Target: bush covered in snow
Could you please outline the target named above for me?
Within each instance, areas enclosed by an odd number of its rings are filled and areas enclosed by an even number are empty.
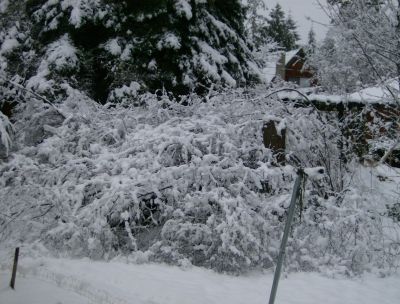
[[[322,114],[313,108],[299,107],[251,92],[211,93],[204,98],[193,95],[181,100],[184,106],[166,96],[140,95],[125,105],[99,105],[82,93],[65,85],[66,99],[55,113],[53,108],[30,96],[29,102],[20,104],[14,119],[16,134],[11,155],[7,161],[0,163],[0,199],[2,206],[0,217],[0,242],[13,245],[17,242],[41,242],[56,253],[107,259],[120,254],[131,254],[140,259],[186,265],[190,263],[222,271],[235,272],[271,267],[277,255],[297,165],[308,167],[325,166],[328,175],[320,181],[310,179],[307,183],[302,216],[298,216],[289,241],[287,268],[293,270],[319,270],[331,268],[344,273],[352,274],[377,268],[386,269],[399,264],[399,230],[388,216],[382,198],[390,207],[399,199],[390,195],[396,186],[395,180],[385,180],[385,195],[373,186],[380,182],[376,176],[365,169],[355,169],[352,163],[342,164],[337,143],[340,135],[335,114]],[[288,164],[277,168],[271,151],[263,146],[261,132],[264,122],[278,119],[287,129]],[[34,143],[26,143],[28,133],[40,134]]]

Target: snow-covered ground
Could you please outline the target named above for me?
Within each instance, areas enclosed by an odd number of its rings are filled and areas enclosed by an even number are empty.
[[[87,297],[79,295],[76,292],[67,290],[60,287],[53,283],[47,282],[34,278],[18,278],[18,289],[13,290],[5,285],[4,279],[2,276],[2,284],[0,290],[0,302],[6,304],[22,304],[26,303],[33,304],[84,304],[93,303]]]
[[[0,303],[5,304],[75,304],[92,303],[177,304],[181,303],[190,304],[205,303],[212,304],[267,303],[272,280],[272,273],[268,272],[243,276],[233,276],[218,274],[212,271],[194,267],[182,268],[156,264],[128,264],[123,261],[97,262],[86,259],[75,260],[65,259],[39,258],[34,259],[21,257],[15,292],[8,288],[9,272],[10,263],[1,260],[0,291]],[[384,278],[368,275],[356,279],[328,278],[316,273],[294,273],[282,278],[279,288],[276,303],[289,304],[322,304],[393,304],[398,303],[400,296],[400,275]]]

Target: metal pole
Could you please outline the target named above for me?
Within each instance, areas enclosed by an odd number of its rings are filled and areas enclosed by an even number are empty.
[[[10,283],[10,287],[13,289],[15,289],[15,284],[17,268],[19,253],[19,248],[18,246],[15,250],[14,260],[12,272],[12,275]]]
[[[274,278],[269,300],[269,304],[274,304],[278,286],[282,267],[283,262],[285,254],[285,250],[290,231],[291,225],[294,217],[294,213],[297,200],[299,197],[300,189],[305,176],[303,169],[299,169],[297,173],[298,175],[296,179],[291,199],[291,203],[290,203],[287,221],[285,225],[284,233],[282,239],[276,267],[274,275]]]

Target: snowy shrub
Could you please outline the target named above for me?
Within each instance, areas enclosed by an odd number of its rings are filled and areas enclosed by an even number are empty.
[[[368,184],[372,175],[350,162],[343,171],[337,165],[340,161],[340,152],[337,146],[339,128],[333,114],[323,114],[315,110],[237,90],[227,93],[210,92],[207,104],[197,95],[183,97],[180,104],[166,96],[136,95],[137,106],[119,105],[101,106],[77,90],[65,85],[66,101],[56,106],[66,119],[47,119],[52,110],[34,99],[19,106],[15,124],[18,135],[15,140],[15,150],[6,162],[0,164],[0,198],[3,207],[0,217],[0,241],[4,243],[40,241],[56,253],[107,259],[120,254],[136,253],[149,259],[182,265],[190,263],[222,271],[238,273],[252,269],[273,266],[278,251],[297,166],[323,166],[330,169],[324,179],[317,181],[310,179],[307,183],[302,216],[297,216],[287,254],[287,270],[334,270],[352,275],[377,268],[384,269],[398,265],[398,229],[387,215],[386,205],[378,204],[382,196],[390,207],[397,201],[391,194],[395,189],[396,180],[384,182],[390,193],[386,195]],[[288,164],[277,168],[272,152],[263,146],[261,130],[264,122],[276,117],[286,125],[288,139],[287,144]],[[36,126],[48,132],[32,145],[27,145],[25,139]],[[374,185],[381,183],[374,174]]]

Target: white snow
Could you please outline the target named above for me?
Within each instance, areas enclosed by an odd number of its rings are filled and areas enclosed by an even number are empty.
[[[264,76],[265,81],[266,83],[270,83],[274,78],[276,75],[276,63],[272,62],[268,62],[266,66],[262,69],[262,73]]]
[[[209,44],[204,41],[199,41],[198,44],[203,54],[207,54],[214,62],[220,64],[224,64],[228,62],[228,59],[218,51],[210,46]]]
[[[55,80],[48,80],[48,76],[50,75],[52,69],[57,71],[61,71],[65,69],[74,69],[78,64],[78,58],[76,54],[76,50],[69,39],[68,35],[64,35],[58,40],[50,44],[46,51],[46,54],[44,58],[41,62],[37,71],[37,74],[33,76],[28,80],[27,84],[27,88],[35,90],[40,93],[50,90]]]
[[[200,65],[202,70],[210,77],[214,80],[218,81],[219,79],[220,81],[220,77],[218,73],[218,69],[216,65],[214,63],[210,63],[208,60],[208,59],[204,54],[200,54],[198,61]]]
[[[67,34],[56,41],[49,45],[47,52],[46,52],[48,64],[54,65],[56,70],[61,70],[65,68],[69,68],[74,67],[78,64],[78,58],[76,54],[76,50],[69,38]]]
[[[13,127],[7,116],[5,116],[0,110],[0,147],[2,144],[5,149],[6,155],[8,154],[11,144],[12,143],[10,133],[12,132],[13,128]]]
[[[4,13],[7,9],[9,4],[9,0],[0,0],[0,13]]]
[[[193,15],[192,12],[192,8],[190,4],[189,4],[187,0],[178,0],[175,5],[176,10],[179,15],[184,16],[185,16],[187,20],[189,20],[191,19]]]
[[[152,59],[149,63],[147,67],[148,67],[148,69],[153,71],[157,69],[157,63],[155,59]]]
[[[11,52],[21,44],[16,39],[18,36],[19,32],[16,26],[13,26],[4,33],[5,32],[0,33],[1,34],[6,36],[2,37],[0,35],[0,39],[4,40],[0,43],[0,56],[8,54]]]
[[[128,98],[136,97],[140,88],[140,84],[136,82],[132,81],[129,85],[130,86],[124,85],[121,87],[115,89],[110,93],[109,98],[110,101],[114,101],[118,100],[121,102],[125,99],[130,99]]]
[[[20,277],[17,282],[17,289],[13,290],[3,283],[0,288],[0,302],[6,304],[22,304],[26,303],[33,304],[83,304],[94,303],[84,296],[79,295],[75,292],[64,289],[56,284],[56,282],[49,283],[40,279],[29,277],[31,278],[24,278]]]
[[[309,88],[299,89],[302,93],[307,95],[310,100],[328,103],[333,103],[350,102],[367,104],[371,103],[382,104],[393,104],[397,103],[400,99],[399,88],[399,84],[397,79],[392,79],[383,84],[365,88],[359,91],[353,93],[340,95],[338,94],[333,94],[313,93],[314,88]],[[285,98],[294,100],[300,98],[299,94],[297,92],[289,91],[283,91],[276,94],[282,99],[286,99]]]
[[[79,27],[81,23],[82,19],[81,4],[82,0],[65,0],[61,2],[61,6],[64,11],[70,8],[72,9],[70,14],[70,18],[69,20],[71,24],[75,25],[75,27]]]
[[[272,273],[255,273],[242,276],[232,276],[215,273],[209,270],[194,267],[184,268],[153,264],[130,264],[126,261],[97,262],[86,259],[76,260],[45,258],[29,258],[22,255],[16,282],[16,291],[7,288],[10,265],[10,261],[5,261],[6,256],[11,260],[9,254],[3,255],[1,262],[0,303],[11,304],[35,303],[50,304],[112,303],[159,304],[248,304],[246,303],[258,304],[267,303],[272,282]],[[282,304],[392,304],[397,303],[400,296],[400,275],[383,278],[379,278],[369,275],[357,279],[335,278],[328,278],[315,273],[296,273],[283,276],[279,285],[276,302]]]
[[[113,55],[116,56],[120,55],[122,52],[121,46],[119,45],[118,40],[119,39],[115,38],[108,41],[104,46],[105,49]]]
[[[221,75],[224,80],[225,80],[228,85],[232,87],[236,87],[236,82],[232,76],[227,72],[224,70]]]
[[[287,123],[286,119],[282,119],[276,127],[277,133],[278,135],[282,136],[282,131],[287,128]]]
[[[19,46],[19,42],[15,39],[13,38],[9,38],[11,39],[7,39],[1,44],[0,55],[5,54],[7,54],[14,50],[15,48]]]
[[[208,19],[209,19],[212,24],[212,25],[216,27],[220,33],[221,36],[225,39],[227,39],[227,36],[234,37],[236,37],[236,35],[234,31],[228,26],[224,23],[216,19],[214,16],[207,12],[206,14]]]
[[[78,28],[81,25],[84,14],[82,10],[82,6],[85,2],[86,1],[78,0],[64,0],[61,2],[61,6],[64,11],[70,8],[71,8],[70,19],[69,17],[69,22],[74,25]]]
[[[393,103],[397,101],[393,99],[392,93],[398,100],[399,96],[399,79],[393,79],[380,86],[369,87],[354,93],[349,96],[349,101],[365,103],[381,102],[386,103]]]
[[[304,172],[306,173],[309,178],[317,180],[322,179],[325,173],[325,168],[323,167],[315,167],[313,168],[305,168]]]
[[[121,59],[125,61],[129,60],[130,58],[131,60],[131,53],[133,46],[132,44],[127,44],[124,49],[121,55]]]
[[[157,44],[157,48],[160,50],[167,48],[177,50],[181,48],[180,38],[175,35],[176,34],[170,33],[166,33],[162,38]]]
[[[129,212],[125,211],[121,213],[121,218],[125,221],[127,221],[130,217],[130,216]]]
[[[285,57],[285,65],[287,65],[291,59],[295,56],[300,49],[295,49],[297,50],[291,50],[293,51],[286,52]]]

